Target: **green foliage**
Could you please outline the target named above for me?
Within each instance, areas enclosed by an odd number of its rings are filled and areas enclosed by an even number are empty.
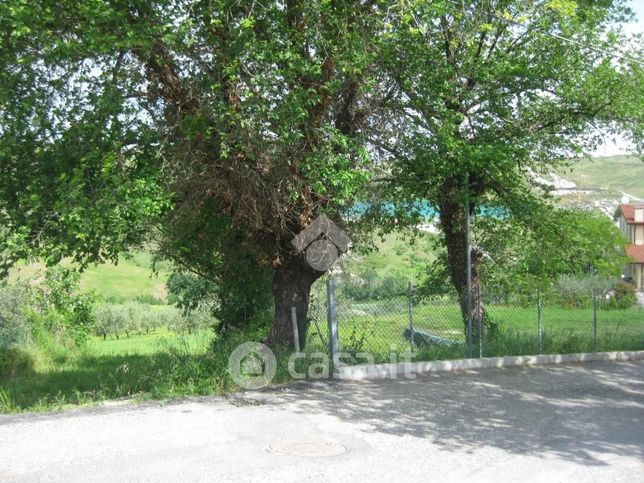
[[[630,308],[635,306],[637,302],[636,293],[636,289],[634,284],[625,282],[624,281],[620,281],[616,284],[613,298],[611,300],[612,304],[617,308],[621,309],[625,309]]]
[[[24,282],[0,287],[0,379],[11,380],[34,371],[39,360],[44,358],[56,364],[64,362],[82,346],[86,343],[94,322],[94,295],[78,292],[78,278],[76,272],[63,268],[55,268]]]
[[[23,348],[18,346],[13,346],[11,347],[0,347],[0,380],[8,380],[19,376],[25,374],[33,372],[35,364],[32,354]],[[2,404],[0,401],[0,408]]]
[[[0,349],[9,347],[14,344],[23,345],[33,342],[39,343],[51,336],[60,341],[72,341],[77,345],[83,345],[93,329],[95,297],[93,293],[79,292],[78,273],[67,267],[54,267],[47,270],[42,277],[37,276],[32,280],[0,287]]]
[[[87,293],[79,292],[79,282],[80,276],[78,272],[68,267],[56,266],[48,269],[45,273],[43,282],[36,286],[34,300],[38,308],[39,316],[52,318],[48,323],[49,327],[62,326],[69,336],[76,344],[81,345],[85,343],[94,326],[94,306],[96,298],[94,293]],[[60,321],[55,324],[54,320]]]
[[[496,296],[533,303],[537,290],[546,292],[554,288],[558,281],[568,286],[572,292],[591,294],[593,285],[605,295],[607,285],[612,286],[622,267],[627,262],[623,248],[625,241],[620,231],[608,217],[598,212],[575,209],[570,210],[544,206],[532,221],[510,216],[490,216],[480,215],[476,218],[474,228],[474,242],[486,255],[481,264],[481,272],[485,282],[485,290]],[[574,284],[583,284],[578,290],[572,288]],[[568,289],[561,288],[560,293],[565,293]],[[439,260],[446,260],[443,255]]]
[[[222,263],[216,273],[216,283],[194,274],[183,272],[173,272],[168,280],[169,303],[177,306],[183,313],[186,318],[195,317],[202,320],[206,313],[211,313],[210,322],[220,335],[225,335],[232,330],[247,329],[259,320],[268,325],[270,321],[270,312],[272,308],[272,294],[270,290],[270,271],[252,264],[250,260],[241,260],[230,264]]]
[[[535,173],[545,173],[567,164],[567,160],[592,151],[603,140],[600,133],[621,131],[640,144],[644,115],[641,98],[644,73],[637,63],[607,56],[606,51],[622,52],[641,60],[642,46],[613,29],[614,24],[629,16],[621,1],[577,3],[574,9],[566,7],[573,2],[555,2],[563,8],[547,8],[540,2],[506,1],[500,16],[497,2],[434,2],[421,0],[397,4],[391,11],[380,47],[389,97],[378,117],[377,145],[382,154],[386,182],[377,185],[373,196],[396,206],[374,204],[376,222],[387,228],[418,223],[423,203],[429,202],[438,212],[447,253],[443,260],[450,270],[441,270],[441,277],[448,273],[456,291],[462,295],[465,289],[465,209],[492,212],[514,224],[504,231],[517,230],[520,237],[528,230],[540,233],[539,224],[548,229],[545,265],[538,257],[524,258],[520,272],[529,275],[596,268],[602,275],[614,271],[616,259],[612,254],[616,241],[606,239],[608,220],[586,218],[580,225],[575,218],[579,214],[563,215],[575,232],[568,229],[549,204],[549,187],[535,183]],[[556,37],[563,33],[581,44],[602,45],[605,52],[574,46]],[[514,272],[507,276],[498,269],[493,283],[508,287],[515,282]],[[477,243],[486,250],[495,243],[483,238],[486,230],[481,222]],[[528,248],[537,256],[539,236],[527,235]],[[593,242],[610,253],[606,264]],[[566,229],[566,240],[556,242],[560,228]],[[547,252],[554,247],[561,248],[562,256]],[[520,22],[522,26],[510,27],[508,22]],[[496,258],[500,268],[506,262]]]
[[[382,229],[417,219],[409,203],[430,201],[440,212],[453,281],[460,292],[464,204],[499,206],[516,218],[540,220],[541,193],[535,194],[532,174],[562,165],[563,159],[590,150],[600,142],[599,127],[611,132],[622,129],[639,144],[642,138],[642,68],[622,58],[609,58],[602,52],[613,51],[640,58],[642,50],[610,26],[629,17],[621,1],[585,2],[505,2],[501,13],[494,2],[349,2],[267,1],[248,5],[227,0],[100,2],[6,0],[0,4],[0,26],[4,35],[0,58],[0,270],[28,254],[40,254],[50,266],[68,256],[81,265],[118,259],[120,253],[154,243],[158,256],[199,277],[209,296],[222,333],[264,318],[272,292],[273,272],[303,257],[294,253],[289,240],[321,212],[336,216],[361,197],[394,202]],[[54,304],[74,338],[82,343],[92,319],[85,300],[65,312]],[[373,174],[384,174],[384,189],[365,189]],[[582,44],[601,45],[601,49],[585,49],[557,39],[562,33]],[[602,273],[613,269],[596,256],[586,261]],[[184,306],[198,304],[199,290],[185,291]],[[559,267],[539,267],[533,258],[525,272],[558,271]],[[572,261],[560,259],[556,264],[575,265],[586,255],[575,254]]]
[[[24,343],[30,339],[30,333],[29,320],[26,312],[29,301],[28,285],[24,284],[17,285],[0,285],[0,351],[8,348],[13,345]]]
[[[119,254],[155,240],[160,256],[213,282],[236,259],[254,279],[262,280],[286,259],[297,257],[290,244],[292,237],[323,211],[332,216],[358,196],[367,180],[366,112],[375,99],[372,94],[376,76],[373,67],[377,54],[369,45],[379,28],[379,5],[356,2],[262,2],[251,6],[224,0],[185,2],[150,0],[135,2],[78,2],[63,0],[54,6],[47,0],[10,0],[0,4],[0,26],[6,34],[0,53],[0,170],[0,217],[16,238],[0,247],[6,265],[30,252],[40,254],[50,265],[68,256],[81,264],[117,259]],[[220,319],[230,325],[254,318],[254,299],[270,294],[270,281],[259,294],[218,283]]]
[[[356,274],[352,274],[352,277],[343,284],[343,294],[352,299],[357,300],[374,300],[398,297],[406,293],[407,287],[410,280],[390,275],[380,278],[373,269],[366,268]]]
[[[210,329],[216,326],[217,322],[207,310],[198,309],[185,313],[178,311],[168,314],[170,315],[167,320],[167,327],[176,333],[181,334],[191,334]]]
[[[168,299],[168,303],[176,306],[185,312],[188,312],[202,307],[208,309],[216,304],[214,295],[216,290],[215,284],[197,276],[183,272],[172,272],[167,281]]]
[[[153,332],[160,328],[165,328],[177,334],[192,334],[206,331],[216,326],[216,321],[208,311],[200,309],[184,312],[172,307],[155,308],[148,305],[135,302],[129,302],[125,304],[101,304],[96,311],[96,321],[94,333],[105,340],[109,335],[118,339],[123,336],[128,338],[135,334],[140,334]]]
[[[572,308],[576,307],[580,308],[593,307],[593,291],[600,304],[605,301],[608,294],[614,286],[614,280],[604,278],[596,276],[582,276],[568,275],[562,274],[557,280],[555,288],[555,292],[560,304],[565,308]]]
[[[148,294],[141,294],[136,297],[135,301],[138,303],[148,305],[165,305],[166,301],[162,299],[152,296],[154,295]]]

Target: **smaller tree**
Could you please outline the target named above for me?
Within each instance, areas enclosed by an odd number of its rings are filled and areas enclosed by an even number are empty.
[[[55,266],[49,268],[45,271],[44,278],[41,283],[35,286],[35,303],[42,314],[46,314],[50,319],[59,321],[65,327],[60,327],[74,340],[76,344],[81,345],[86,342],[87,338],[94,328],[95,320],[95,309],[96,297],[93,292],[80,292],[80,273],[71,267]]]
[[[474,229],[474,242],[483,255],[480,274],[486,281],[486,289],[503,297],[533,301],[538,290],[546,292],[555,287],[562,277],[569,279],[588,279],[584,286],[589,297],[593,288],[601,288],[607,279],[617,277],[626,259],[623,249],[625,241],[620,231],[609,218],[599,212],[579,209],[561,209],[556,206],[542,204],[534,209],[526,210],[526,217],[519,212],[509,216],[496,215],[478,216]]]

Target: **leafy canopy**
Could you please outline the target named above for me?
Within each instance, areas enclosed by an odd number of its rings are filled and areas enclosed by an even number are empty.
[[[288,253],[288,240],[322,210],[332,212],[352,199],[366,178],[367,151],[361,138],[366,95],[373,86],[369,69],[373,59],[368,40],[377,7],[369,2],[237,2],[226,0],[33,1],[9,0],[0,4],[0,211],[1,225],[12,231],[0,248],[5,260],[23,256],[34,248],[52,263],[69,254],[82,262],[116,259],[119,253],[154,236],[163,254],[199,271],[214,269],[214,256],[191,256],[204,244],[218,257],[237,242],[261,264],[279,264]],[[218,230],[203,229],[211,222]]]

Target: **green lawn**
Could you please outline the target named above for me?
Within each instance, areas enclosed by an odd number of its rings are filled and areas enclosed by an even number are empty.
[[[389,352],[409,348],[409,343],[403,336],[403,330],[409,326],[409,312],[403,299],[368,303],[346,303],[338,305],[339,333],[341,350],[350,352],[363,351],[373,353],[377,360],[388,360]],[[495,335],[484,340],[483,351],[486,356],[535,354],[539,352],[537,312],[535,308],[501,305],[486,305],[486,311],[496,327]],[[566,309],[558,307],[544,307],[542,311],[542,344],[544,353],[564,353],[594,351],[593,309]],[[415,306],[412,311],[413,330],[422,330],[441,337],[454,343],[450,349],[435,347],[418,351],[417,359],[445,359],[465,356],[464,329],[459,308],[456,304]],[[638,309],[622,310],[599,310],[597,325],[597,350],[629,350],[644,349],[644,310]],[[478,344],[474,353],[478,354]]]
[[[115,339],[92,338],[86,346],[81,349],[58,350],[51,354],[45,355],[37,351],[33,353],[35,363],[33,370],[0,381],[0,413],[24,409],[35,411],[56,409],[78,404],[84,404],[123,397],[171,397],[193,393],[210,393],[216,390],[214,376],[203,373],[204,364],[212,338],[212,332],[207,331],[189,335],[178,335],[158,328],[154,333]]]
[[[85,349],[93,356],[116,356],[147,355],[154,354],[169,347],[171,348],[180,346],[193,354],[203,354],[212,340],[212,333],[208,331],[194,334],[188,334],[178,335],[163,328],[159,328],[148,334],[135,334],[130,337],[121,337],[117,339],[111,336],[104,340],[100,337],[92,337]]]
[[[212,332],[206,331],[190,335],[177,335],[164,329],[158,329],[152,333],[104,340],[94,336],[83,349],[56,350],[46,355],[34,352],[34,369],[0,381],[0,412],[49,410],[123,397],[148,398],[165,398],[225,391],[236,388],[227,371],[227,358],[231,350],[246,339],[241,336],[211,350]],[[402,299],[367,303],[350,303],[345,300],[338,308],[341,352],[372,352],[375,362],[390,361],[390,351],[399,352],[407,350],[410,344],[401,335],[410,322],[406,302]],[[496,335],[484,341],[484,356],[538,354],[536,310],[514,306],[488,305],[486,309],[497,326]],[[565,353],[593,351],[592,310],[545,307],[543,311],[543,348],[545,353]],[[414,350],[416,360],[434,360],[466,357],[466,351],[459,308],[455,304],[415,306],[412,312],[414,327],[455,342],[451,347],[433,346]],[[644,309],[600,311],[598,315],[598,350],[629,350],[644,349]],[[326,351],[328,338],[325,320],[320,320],[318,325],[311,324],[307,351]],[[285,364],[288,353],[278,354],[278,381],[288,380]],[[346,362],[360,363],[365,360],[355,358]],[[478,355],[478,344],[474,345],[474,356]]]

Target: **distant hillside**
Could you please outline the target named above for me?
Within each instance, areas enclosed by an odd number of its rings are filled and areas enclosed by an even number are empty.
[[[589,161],[585,160],[576,162],[569,169],[561,170],[558,174],[564,178],[575,183],[580,190],[598,188],[605,192],[603,197],[613,196],[619,198],[625,193],[640,198],[644,198],[644,162],[637,158],[626,156],[597,157]]]
[[[411,280],[423,278],[425,269],[436,258],[433,246],[434,235],[426,233],[421,233],[412,245],[399,234],[388,234],[384,238],[376,237],[374,241],[377,250],[367,254],[352,253],[342,259],[342,267],[344,271],[356,275],[371,272],[380,279],[390,276],[402,280],[406,283]]]
[[[116,265],[108,263],[89,267],[82,273],[80,283],[82,290],[94,290],[99,295],[108,300],[119,302],[140,298],[165,300],[167,295],[165,284],[169,274],[169,267],[165,264],[160,264],[158,275],[152,275],[151,270],[151,256],[146,253],[135,253],[128,259],[123,259]],[[21,263],[10,272],[9,282],[28,279],[45,269],[44,264],[35,262],[27,264]]]

